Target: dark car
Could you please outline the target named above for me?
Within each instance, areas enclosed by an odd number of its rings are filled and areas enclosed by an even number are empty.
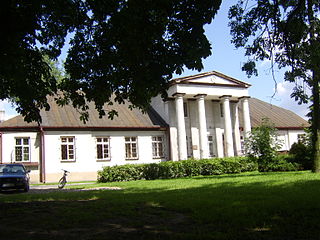
[[[29,190],[29,171],[26,170],[23,164],[0,164],[0,191],[7,190],[23,190],[26,192],[30,191]]]

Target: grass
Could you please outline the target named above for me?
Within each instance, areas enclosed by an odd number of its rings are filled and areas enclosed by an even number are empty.
[[[124,189],[119,191],[103,190],[81,191],[59,191],[46,193],[42,191],[24,194],[0,194],[0,239],[32,239],[169,239],[320,239],[320,175],[307,172],[269,173],[259,173],[255,172],[238,174],[165,180],[123,182],[102,184],[82,185],[81,188],[116,186]],[[79,186],[70,186],[70,188],[79,188]]]

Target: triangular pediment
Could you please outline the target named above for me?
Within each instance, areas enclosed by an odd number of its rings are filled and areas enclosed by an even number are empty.
[[[213,85],[228,85],[233,86],[244,87],[246,88],[250,86],[250,84],[240,81],[236,79],[220,73],[215,71],[204,73],[180,78],[173,79],[173,84],[199,84],[204,85],[202,84]]]

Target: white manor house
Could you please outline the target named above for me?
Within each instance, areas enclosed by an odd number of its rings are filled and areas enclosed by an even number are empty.
[[[152,163],[171,160],[176,161],[192,158],[199,159],[241,155],[243,139],[252,128],[261,124],[262,119],[267,117],[277,127],[279,137],[283,142],[282,151],[288,151],[293,143],[298,141],[304,134],[304,128],[309,125],[305,120],[290,111],[250,97],[248,92],[249,84],[217,72],[214,71],[191,76],[173,79],[168,90],[168,98],[164,101],[160,96],[153,98],[150,109],[145,115],[137,109],[130,110],[127,103],[122,105],[114,104],[113,109],[117,110],[119,116],[112,120],[105,118],[100,119],[93,105],[90,109],[90,119],[85,125],[80,121],[78,112],[70,106],[60,107],[49,97],[51,107],[50,111],[41,111],[42,123],[39,127],[36,123],[26,123],[21,115],[0,123],[0,163],[6,163],[17,162],[22,163],[31,170],[30,174],[32,182],[57,182],[62,174],[62,168],[70,171],[69,181],[96,180],[98,170],[105,166],[118,165],[132,163]]]

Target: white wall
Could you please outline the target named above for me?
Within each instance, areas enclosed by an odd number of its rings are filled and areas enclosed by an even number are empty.
[[[155,163],[168,159],[168,155],[169,149],[165,131],[122,131],[98,132],[72,131],[68,132],[54,131],[46,131],[44,139],[45,141],[45,170],[46,182],[57,182],[62,175],[64,169],[70,172],[68,180],[73,181],[92,180],[96,180],[98,170],[102,170],[102,166],[109,166],[127,164]],[[39,135],[35,132],[11,132],[2,134],[2,162],[7,163],[14,162],[15,137],[30,137],[30,152],[31,162],[37,162],[39,165],[31,171],[30,176],[33,183],[39,181],[39,171],[40,167],[39,160],[40,142]],[[71,136],[75,137],[75,161],[69,162],[61,161],[61,136]],[[96,137],[110,137],[110,149],[111,159],[107,161],[97,161],[96,156]],[[125,137],[138,137],[138,160],[125,160]],[[153,159],[152,154],[152,136],[164,136],[163,143],[166,157],[162,159]]]
[[[281,151],[289,151],[293,143],[298,142],[298,135],[301,134],[305,134],[305,131],[303,130],[278,130],[277,132],[278,138],[282,143],[283,144],[280,150]]]
[[[89,132],[73,131],[71,132],[45,132],[45,153],[46,151],[45,167],[47,182],[57,182],[62,174],[62,169],[68,170],[70,173],[70,179],[75,181],[78,180],[96,180],[96,174],[98,170],[102,170],[102,166],[110,166],[128,164],[133,164],[150,163],[163,161],[166,159],[152,159],[152,136],[165,136],[165,131],[143,131],[109,132]],[[75,136],[75,161],[69,162],[61,161],[60,136]],[[97,161],[96,156],[96,137],[103,137],[106,136],[110,137],[110,149],[111,159],[104,161]],[[124,136],[129,137],[138,137],[138,160],[125,160],[125,140]],[[168,155],[168,148],[166,145],[166,138],[164,141],[166,156]]]
[[[39,134],[36,132],[5,132],[2,136],[2,162],[5,163],[10,163],[15,161],[15,138],[23,137],[27,137],[30,138],[30,159],[32,163],[38,163],[38,166],[29,167],[27,168],[32,170],[31,171],[30,176],[31,182],[38,182],[39,180],[39,167],[40,169],[39,160],[39,156],[40,158],[39,152],[40,146],[39,148],[40,141]]]

